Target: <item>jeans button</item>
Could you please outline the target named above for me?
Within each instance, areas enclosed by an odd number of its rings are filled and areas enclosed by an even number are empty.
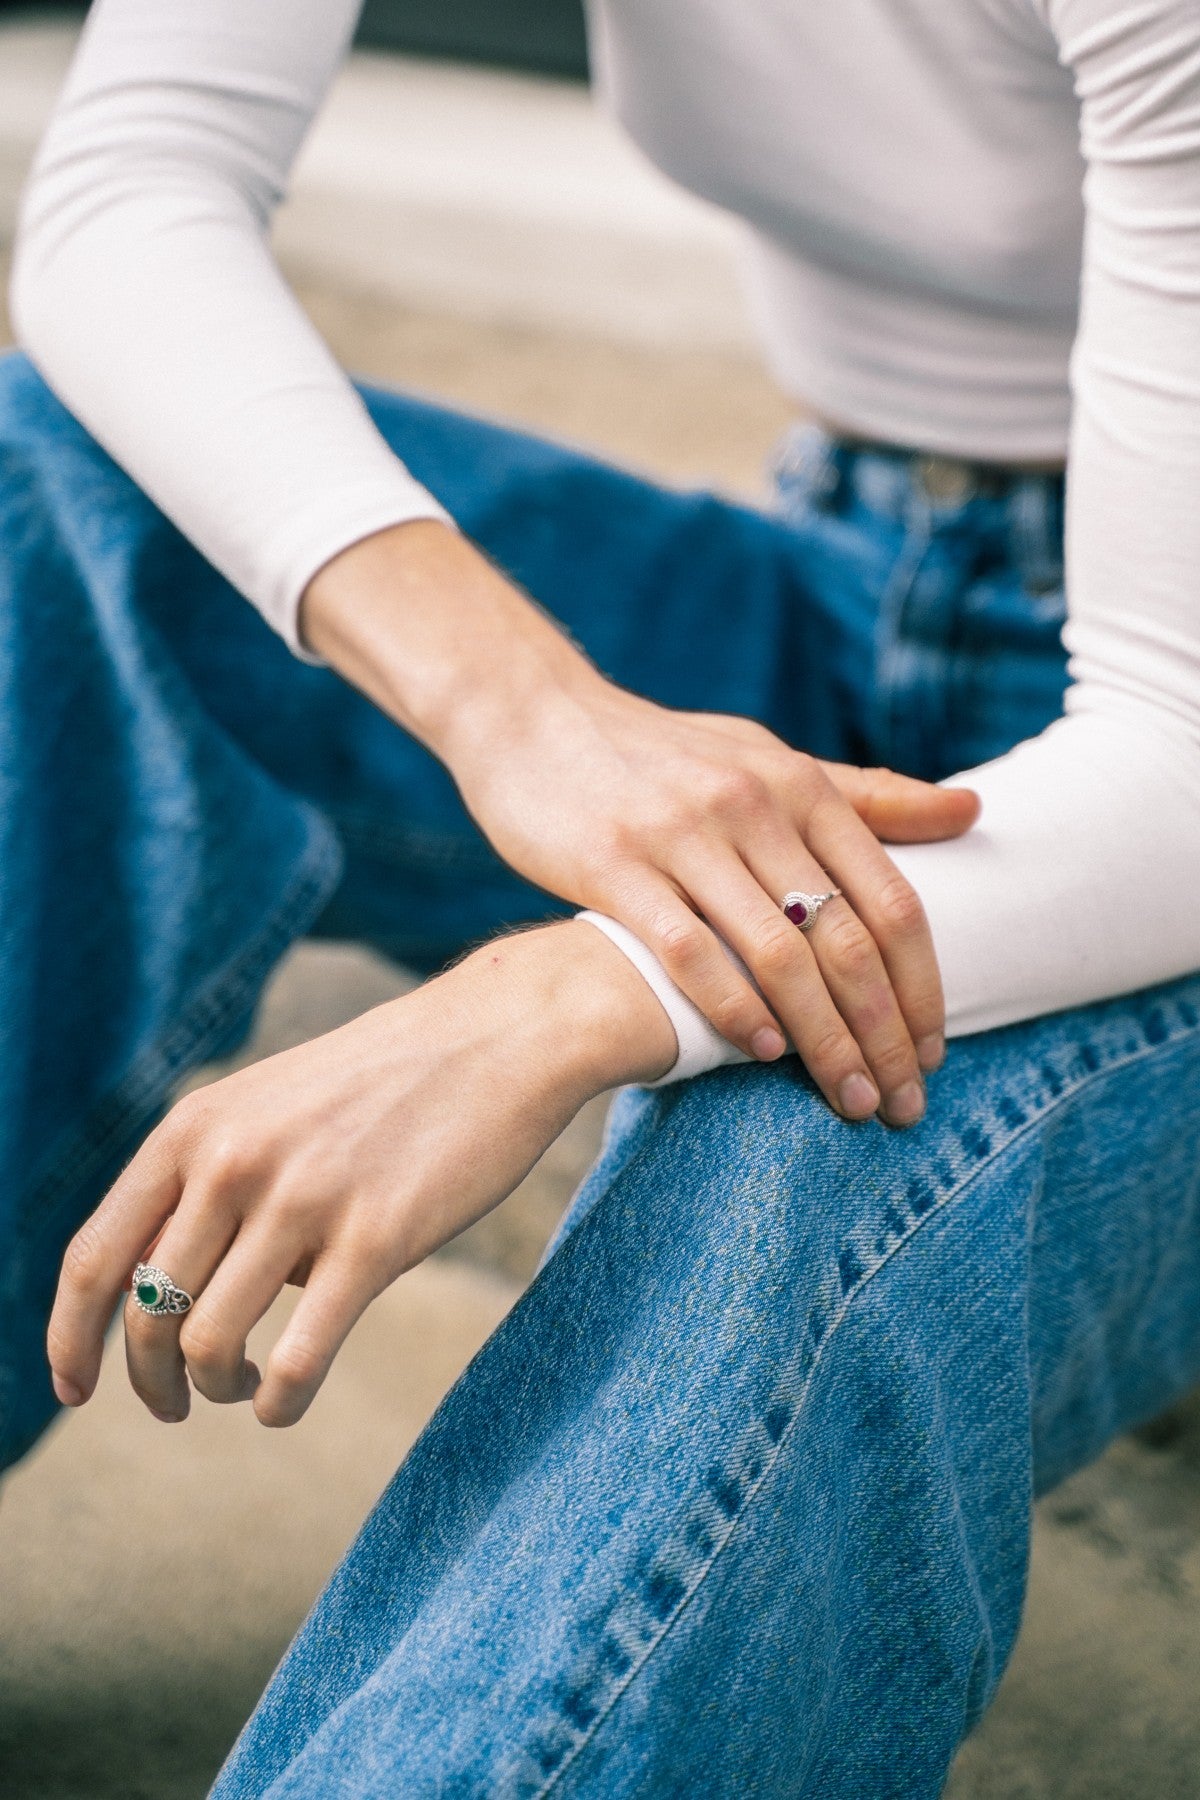
[[[959,460],[932,454],[925,454],[918,458],[916,464],[917,480],[926,497],[938,504],[949,505],[961,505],[971,498],[976,489],[976,477],[969,465]]]

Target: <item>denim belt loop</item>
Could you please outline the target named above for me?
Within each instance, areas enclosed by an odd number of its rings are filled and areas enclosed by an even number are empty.
[[[1064,577],[1063,527],[1064,523],[1064,481],[1062,476],[1047,473],[1029,475],[1015,483],[1009,498],[1008,514],[1013,558],[1030,593],[1039,596],[1052,594],[1062,588]]]
[[[794,503],[805,500],[822,509],[832,509],[842,497],[846,476],[846,454],[843,446],[817,423],[801,423],[793,426],[785,433],[774,460],[772,472],[777,489]]]
[[[870,511],[900,521],[908,519],[912,511],[914,495],[907,459],[897,456],[886,448],[858,444],[842,446],[842,452],[846,465],[846,477],[853,485],[855,493]]]

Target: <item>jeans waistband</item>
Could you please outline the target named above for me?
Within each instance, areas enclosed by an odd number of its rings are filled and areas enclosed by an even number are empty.
[[[916,495],[932,506],[954,510],[976,499],[1007,499],[1020,489],[1032,489],[1059,498],[1065,490],[1065,470],[1052,468],[1044,470],[959,457],[849,436],[840,436],[813,422],[796,424],[786,432],[778,451],[777,468],[780,473],[818,472],[814,465],[824,465],[826,487],[838,480],[868,478],[874,490],[873,498],[881,510],[907,511]]]
[[[1007,542],[1010,555],[1026,570],[1034,587],[1045,591],[1061,584],[1065,506],[1065,471],[1012,467],[952,457],[899,446],[838,437],[816,423],[800,423],[786,432],[777,450],[772,471],[784,510],[805,499],[831,512],[855,499],[879,517],[953,530],[957,523],[999,533]]]

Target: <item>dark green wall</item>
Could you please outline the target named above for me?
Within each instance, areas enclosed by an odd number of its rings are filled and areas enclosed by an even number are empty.
[[[358,40],[366,46],[497,64],[550,74],[585,77],[587,66],[582,0],[366,0]],[[83,5],[31,6],[21,0],[0,0],[0,12],[79,12]]]
[[[586,73],[586,49],[581,0],[366,0],[359,35],[362,44],[507,65],[548,73],[583,77]]]

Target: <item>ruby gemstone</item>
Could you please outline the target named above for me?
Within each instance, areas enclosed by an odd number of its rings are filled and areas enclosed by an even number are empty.
[[[803,926],[808,916],[808,909],[801,901],[794,901],[785,907],[785,916],[797,927]]]

